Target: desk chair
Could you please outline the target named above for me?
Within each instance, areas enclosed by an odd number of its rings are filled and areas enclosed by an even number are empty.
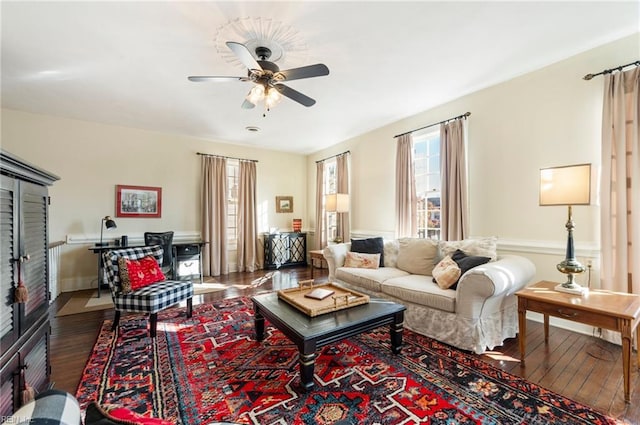
[[[174,231],[169,231],[167,232],[145,232],[144,235],[145,245],[148,246],[158,245],[162,246],[164,252],[161,268],[166,277],[170,279],[175,279],[176,277],[173,249],[173,241]]]

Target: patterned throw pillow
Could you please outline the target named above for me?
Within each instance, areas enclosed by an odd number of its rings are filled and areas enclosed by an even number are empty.
[[[434,268],[432,274],[434,283],[435,281],[441,289],[448,289],[458,282],[461,275],[461,270],[457,263],[449,256],[445,256]]]
[[[127,267],[127,259],[123,257],[118,257],[118,268],[120,280],[120,288],[122,293],[125,294],[132,292],[131,284]]]
[[[479,238],[472,238],[459,241],[440,241],[439,246],[442,256],[453,256],[453,254],[456,250],[460,250],[467,254],[467,255],[489,257],[491,261],[496,261],[497,257],[497,237],[481,237]]]
[[[130,290],[134,291],[149,285],[166,279],[158,263],[155,258],[150,255],[139,260],[132,260],[124,258],[125,267],[120,266],[120,276],[123,287],[126,279],[130,282]]]
[[[172,422],[157,418],[146,417],[128,409],[122,407],[109,405],[100,406],[93,400],[87,407],[85,421],[85,425],[171,425]]]
[[[347,252],[344,267],[362,268],[373,269],[378,269],[380,262],[380,254],[371,254],[352,252]]]
[[[491,259],[490,257],[478,256],[469,256],[464,252],[460,250],[456,250],[451,257],[457,264],[461,271],[461,276],[465,274],[469,270],[473,268],[483,264],[488,263]],[[458,281],[456,281],[454,285],[449,289],[457,289],[457,285]]]

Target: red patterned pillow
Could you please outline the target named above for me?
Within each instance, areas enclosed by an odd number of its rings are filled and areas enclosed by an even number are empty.
[[[86,410],[85,425],[173,425],[170,421],[157,418],[146,417],[130,410],[119,406],[111,405],[100,406],[97,402],[93,401],[88,405]]]
[[[131,290],[134,291],[149,285],[166,279],[156,259],[152,256],[148,256],[138,260],[125,259],[124,263],[127,265],[125,267],[126,271],[121,269],[121,276],[126,273],[130,283]]]

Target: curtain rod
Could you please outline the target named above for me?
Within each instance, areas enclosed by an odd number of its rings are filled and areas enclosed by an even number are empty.
[[[320,160],[317,160],[316,163],[319,163],[335,157],[337,157],[341,155],[350,154],[350,150],[347,150],[347,151],[334,155],[328,157]]]
[[[606,69],[598,73],[594,74],[587,74],[582,78],[585,80],[591,80],[592,78],[600,75],[612,73],[614,71],[620,71],[625,68],[631,66],[640,66],[640,60],[636,61],[623,65],[609,69]]]
[[[399,134],[393,137],[395,138],[408,134],[421,130],[437,125],[438,125],[449,122],[450,121],[457,120],[463,118],[467,119],[466,118],[471,115],[470,111],[456,117],[447,119],[439,122],[434,123],[409,131]]]
[[[234,157],[219,155],[213,154],[209,154],[197,152],[197,155],[206,156],[223,158],[228,159],[232,159],[242,161],[258,162],[258,160],[246,159]]]

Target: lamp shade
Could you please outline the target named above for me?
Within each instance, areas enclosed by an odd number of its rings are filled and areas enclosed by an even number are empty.
[[[541,206],[564,205],[590,205],[591,169],[591,164],[580,164],[576,165],[564,166],[540,169],[540,196],[539,201]]]
[[[325,208],[327,212],[336,212],[340,213],[349,212],[349,194],[334,193],[332,194],[325,195]]]
[[[115,228],[117,228],[117,226],[115,222],[110,216],[106,216],[103,220],[104,220],[105,227],[108,229]]]

